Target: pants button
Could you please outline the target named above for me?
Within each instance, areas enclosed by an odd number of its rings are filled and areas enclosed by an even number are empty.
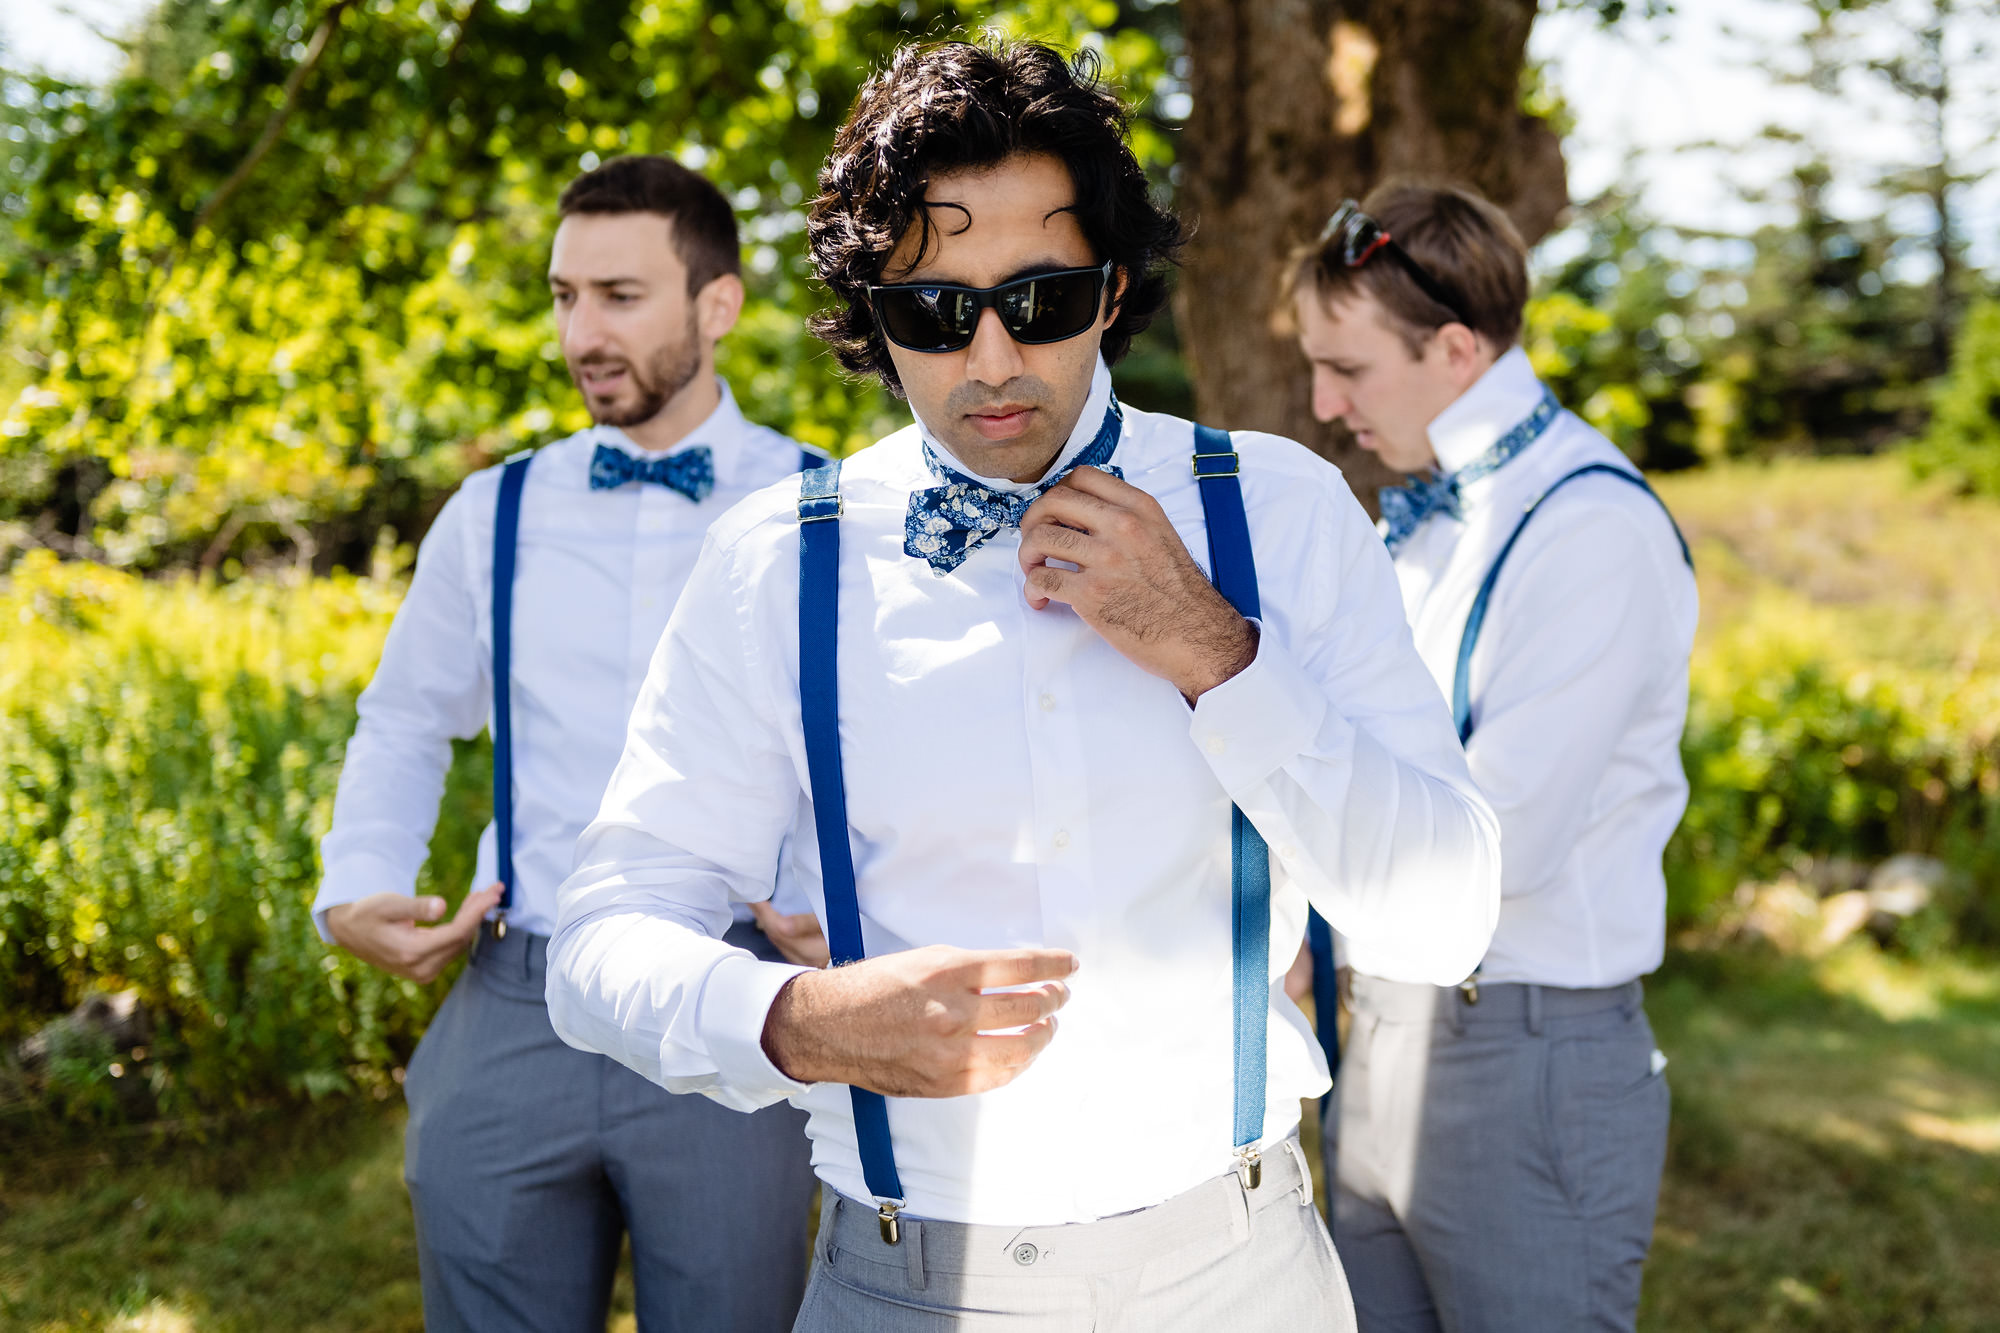
[[[1013,1259],[1018,1265],[1027,1266],[1034,1264],[1039,1256],[1038,1248],[1034,1244],[1025,1242],[1015,1247],[1013,1251]]]

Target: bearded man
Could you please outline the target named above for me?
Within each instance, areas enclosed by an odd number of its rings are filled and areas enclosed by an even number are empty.
[[[405,1174],[415,1210],[426,1324],[432,1330],[602,1331],[622,1238],[630,1235],[640,1329],[775,1329],[789,1322],[802,1293],[811,1177],[801,1114],[783,1106],[742,1117],[699,1097],[677,1097],[610,1060],[571,1049],[554,1035],[542,993],[557,887],[619,755],[628,712],[710,521],[741,497],[818,460],[778,433],[746,421],[714,369],[715,342],[733,327],[744,298],[732,209],[712,184],[667,157],[625,157],[602,164],[563,191],[548,277],[562,353],[595,425],[465,481],[428,532],[347,751],[314,914],[323,936],[386,972],[427,984],[470,946],[474,953],[408,1066]],[[490,719],[495,740],[495,818],[478,845],[477,889],[447,918],[443,898],[414,896],[455,738],[473,737]],[[727,940],[760,959],[779,960],[783,921],[762,903],[775,936],[761,934],[745,910],[725,924]]]

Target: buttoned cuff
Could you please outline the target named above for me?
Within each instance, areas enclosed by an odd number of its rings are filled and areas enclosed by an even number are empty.
[[[713,965],[704,984],[696,1026],[722,1081],[730,1090],[761,1105],[804,1093],[811,1086],[789,1078],[770,1060],[761,1043],[767,1015],[782,987],[795,976],[813,969],[789,964],[764,962],[746,953],[734,952]]]
[[[310,914],[321,939],[329,945],[338,943],[327,927],[326,914],[331,908],[385,892],[398,892],[413,896],[415,888],[415,873],[404,870],[385,858],[365,852],[351,852],[325,865],[320,885]]]
[[[1318,682],[1309,676],[1264,624],[1259,623],[1259,646],[1253,662],[1239,674],[1200,695],[1191,717],[1189,733],[1222,786],[1234,798],[1262,783],[1297,756],[1314,745],[1331,706]]]

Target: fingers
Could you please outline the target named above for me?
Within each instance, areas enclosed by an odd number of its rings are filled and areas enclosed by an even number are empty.
[[[1030,990],[982,994],[975,1005],[973,1022],[977,1031],[984,1034],[1015,1028],[1024,1028],[1052,1015],[1067,1003],[1070,996],[1068,987],[1059,982],[1050,982]]]
[[[1064,980],[1075,973],[1081,965],[1074,954],[1064,949],[1017,949],[1010,950],[974,951],[960,963],[960,971],[967,987],[979,990],[1027,986],[1039,982]]]
[[[1070,486],[1067,478],[1036,499],[1022,515],[1021,528],[1024,536],[1038,527],[1056,523],[1089,532],[1105,530],[1129,511],[1123,506],[1091,493]]]
[[[787,931],[787,919],[785,914],[779,913],[768,901],[754,901],[749,904],[756,924],[767,936],[775,937]]]
[[[973,1059],[957,1083],[956,1090],[943,1091],[936,1095],[950,1096],[964,1095],[991,1090],[1011,1082],[1027,1069],[1055,1037],[1058,1020],[1052,1015],[1013,1033],[979,1035],[972,1044]]]
[[[480,922],[488,911],[497,906],[505,887],[497,882],[482,889],[468,893],[450,923],[435,928],[432,933],[467,941],[477,933]]]
[[[381,921],[392,922],[412,921],[417,922],[435,921],[444,915],[447,905],[445,898],[434,896],[415,896],[399,893],[381,893],[362,901],[367,914]]]

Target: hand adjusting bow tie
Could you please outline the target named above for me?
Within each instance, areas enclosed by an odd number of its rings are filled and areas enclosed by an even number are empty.
[[[1001,529],[1018,526],[1027,507],[1077,467],[1094,466],[1122,479],[1122,469],[1108,463],[1121,435],[1122,411],[1114,396],[1096,437],[1064,469],[1037,485],[1033,493],[998,492],[948,467],[926,442],[922,453],[931,472],[944,484],[912,492],[906,518],[905,554],[926,560],[939,577],[953,572],[972,552]]]
[[[1545,388],[1543,396],[1534,409],[1474,461],[1449,474],[1433,469],[1396,487],[1383,488],[1378,497],[1381,516],[1386,526],[1385,542],[1392,554],[1430,517],[1442,513],[1456,519],[1462,517],[1461,488],[1498,470],[1542,435],[1562,411],[1552,392]]]
[[[613,489],[634,481],[662,485],[698,504],[712,492],[715,480],[711,449],[706,446],[693,446],[658,459],[638,459],[612,446],[600,443],[596,447],[590,466],[590,486],[592,490]]]

